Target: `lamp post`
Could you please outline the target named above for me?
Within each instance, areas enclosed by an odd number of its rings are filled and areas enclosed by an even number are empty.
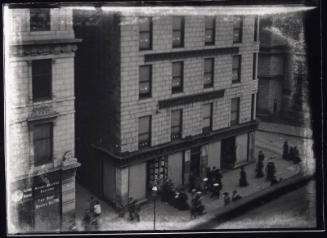
[[[156,230],[156,226],[155,228],[156,222],[156,199],[157,191],[158,189],[156,185],[155,184],[152,188],[152,194],[154,198],[154,202],[153,217],[153,229]]]

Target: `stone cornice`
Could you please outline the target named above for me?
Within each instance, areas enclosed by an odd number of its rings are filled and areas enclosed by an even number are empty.
[[[177,106],[182,105],[203,101],[219,98],[223,97],[224,95],[225,90],[223,89],[219,90],[218,90],[207,92],[206,92],[195,94],[184,96],[173,98],[166,99],[164,100],[160,100],[158,103],[159,109],[167,108]]]
[[[166,60],[170,60],[183,59],[198,57],[213,57],[217,55],[230,54],[237,54],[239,51],[239,47],[234,46],[232,47],[217,48],[197,49],[186,49],[184,48],[178,51],[164,52],[153,52],[145,53],[144,56],[144,61],[145,63],[150,62]]]
[[[199,146],[207,144],[219,140],[233,136],[243,133],[247,133],[256,130],[258,125],[257,121],[251,121],[246,123],[245,123],[234,126],[213,131],[207,134],[202,134],[194,136],[189,136],[185,138],[168,143],[152,147],[129,153],[129,152],[122,153],[116,154],[112,152],[100,145],[91,145],[94,149],[102,152],[108,156],[108,159],[110,159],[119,167],[125,167],[131,164],[138,163],[160,157],[166,155],[178,152],[189,149],[195,146]]]
[[[53,54],[74,53],[77,49],[77,43],[81,42],[81,40],[77,39],[60,39],[56,40],[48,40],[28,41],[24,41],[14,44],[11,45],[10,52],[11,56],[18,57],[30,56],[43,55]]]

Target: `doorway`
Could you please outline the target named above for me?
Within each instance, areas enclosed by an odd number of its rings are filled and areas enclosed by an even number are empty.
[[[235,137],[228,137],[230,138],[223,139],[221,142],[221,168],[224,169],[228,169],[233,168],[236,160],[236,154],[235,141]]]
[[[200,163],[200,158],[201,152],[200,147],[196,147],[191,149],[191,156],[190,171],[193,176],[197,178],[200,177],[200,170],[201,172]]]

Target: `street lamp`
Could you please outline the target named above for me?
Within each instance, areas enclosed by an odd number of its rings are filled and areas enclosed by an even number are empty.
[[[156,185],[155,184],[152,188],[152,194],[154,198],[154,203],[153,218],[153,228],[155,231],[156,227],[155,229],[156,219],[156,199],[157,191],[158,189]]]

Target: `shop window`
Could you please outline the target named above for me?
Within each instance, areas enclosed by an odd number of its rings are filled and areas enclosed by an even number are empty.
[[[209,58],[204,60],[204,88],[213,87],[214,71],[214,58]]]
[[[230,121],[231,126],[236,125],[239,123],[239,112],[240,108],[239,107],[240,102],[240,98],[233,98],[231,101],[231,123]]]
[[[148,162],[148,188],[150,192],[152,188],[155,184],[160,187],[163,183],[168,177],[168,156],[164,156]]]
[[[234,16],[233,19],[233,43],[241,43],[242,41],[243,22],[243,17],[241,16]]]
[[[203,104],[202,107],[202,112],[201,110],[202,118],[202,129],[203,133],[207,133],[211,131],[212,123],[212,103],[207,103],[209,104]]]
[[[205,45],[213,45],[215,42],[215,17],[205,17]]]
[[[33,101],[49,100],[52,96],[52,60],[50,59],[44,59],[42,60],[36,60],[32,61],[32,89]]]
[[[139,136],[138,134],[139,142],[139,148],[149,147],[150,146],[151,136],[151,116],[147,116],[139,118]]]
[[[176,16],[174,16],[173,19],[173,27],[172,25],[173,31],[173,38],[172,45],[173,43],[173,48],[182,47],[184,46],[184,17]]]
[[[150,17],[140,17],[139,20],[139,44],[140,50],[150,50],[152,47],[152,18]]]
[[[33,126],[33,135],[34,157],[34,162],[36,166],[42,165],[48,163],[52,161],[52,155],[53,133],[53,127],[52,123],[45,123],[41,124],[38,124]]]
[[[241,56],[239,55],[235,55],[233,56],[232,65],[232,83],[237,83],[241,81]]]
[[[42,8],[34,8],[30,9],[30,31],[50,31],[50,9]]]
[[[140,99],[147,98],[151,97],[151,89],[152,71],[152,66],[150,65],[146,65],[144,66],[140,66],[139,71],[139,97]]]
[[[172,65],[172,93],[178,93],[183,91],[183,62],[173,62]]]
[[[182,109],[178,109],[180,110],[176,110],[172,111],[171,116],[171,139],[173,140],[180,139],[182,135]]]

